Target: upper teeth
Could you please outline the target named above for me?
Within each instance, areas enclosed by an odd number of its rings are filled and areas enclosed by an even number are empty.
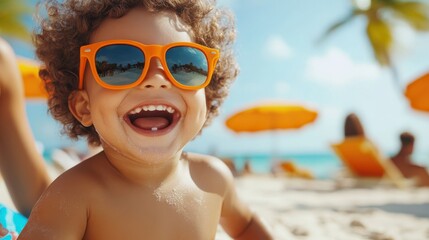
[[[166,111],[170,113],[174,113],[176,111],[171,107],[163,105],[145,105],[147,106],[138,107],[134,109],[129,113],[134,114],[140,113],[143,109],[143,111]]]

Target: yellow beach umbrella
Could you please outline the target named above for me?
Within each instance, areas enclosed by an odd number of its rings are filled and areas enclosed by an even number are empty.
[[[416,110],[422,111],[429,112],[429,73],[427,73],[408,84],[404,93],[408,100],[411,107]]]
[[[25,98],[47,98],[47,94],[42,81],[39,76],[40,64],[33,60],[22,58],[18,58],[18,65],[24,82]]]
[[[226,126],[236,132],[256,132],[270,130],[278,130],[297,129],[316,120],[317,116],[317,112],[300,105],[293,105],[277,103],[271,104],[262,104],[251,107],[238,112],[229,117],[226,121]]]

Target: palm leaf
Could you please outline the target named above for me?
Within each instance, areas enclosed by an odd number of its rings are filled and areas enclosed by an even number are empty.
[[[14,18],[10,18],[4,17],[2,16],[0,24],[0,35],[4,35],[20,39],[25,41],[29,41],[31,40],[30,33],[26,26],[16,19]]]
[[[0,35],[3,35],[13,37],[29,42],[31,39],[30,31],[27,28],[22,22],[22,18],[27,15],[31,14],[31,8],[22,0],[2,0],[0,3]]]
[[[427,4],[416,2],[397,2],[389,6],[397,16],[410,24],[414,29],[421,31],[429,31],[429,5]]]
[[[383,14],[383,12],[390,12],[395,17],[405,21],[410,24],[413,28],[419,31],[429,31],[429,4],[421,2],[416,0],[412,1],[396,0],[371,0],[371,6],[367,9],[360,9],[356,7],[345,17],[328,28],[324,33],[318,42],[323,40],[332,33],[358,15],[364,15],[368,22],[366,30],[367,37],[371,45],[374,56],[378,63],[382,66],[386,66],[390,69],[395,80],[399,83],[398,78],[397,70],[394,65],[390,56],[391,47],[394,40],[388,22],[391,18],[385,16],[392,16]]]
[[[375,58],[382,66],[391,65],[389,54],[391,45],[392,45],[393,39],[391,30],[388,24],[384,21],[378,18],[373,18],[368,21],[367,30],[366,28],[368,38],[371,44]]]
[[[320,43],[323,41],[330,35],[338,29],[343,26],[349,22],[358,15],[362,13],[361,11],[354,9],[349,13],[349,14],[342,19],[330,26],[321,36],[316,42],[316,43]]]

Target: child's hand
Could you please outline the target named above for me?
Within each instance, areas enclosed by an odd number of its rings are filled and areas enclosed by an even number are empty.
[[[24,92],[23,86],[23,82],[19,70],[17,62],[16,56],[12,48],[4,39],[0,37],[0,96],[5,95],[5,96],[12,95],[23,98],[21,92]]]
[[[6,229],[0,224],[0,239],[3,239],[3,237],[6,237],[9,233],[11,237],[11,240],[16,240],[18,236],[15,232],[10,232]]]
[[[0,224],[0,237],[3,237],[7,235],[8,234],[8,230],[3,227],[1,223]]]

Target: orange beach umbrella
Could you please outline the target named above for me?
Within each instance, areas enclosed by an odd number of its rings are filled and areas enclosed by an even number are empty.
[[[28,98],[47,98],[47,94],[43,85],[43,81],[40,79],[39,74],[40,64],[33,60],[22,58],[18,58],[18,66],[24,83],[25,97]]]
[[[303,106],[297,105],[292,105],[277,103],[271,104],[260,104],[241,111],[229,117],[226,121],[226,126],[236,132],[255,132],[269,130],[275,130],[298,129],[305,125],[314,121],[318,115],[316,111],[308,109]]]
[[[300,105],[293,105],[281,103],[264,103],[266,104],[261,104],[245,109],[234,114],[227,119],[225,123],[228,128],[238,133],[247,132],[251,132],[270,131],[274,133],[275,130],[282,130],[297,129],[316,120],[318,114],[316,111],[308,109]],[[272,159],[277,159],[277,142],[273,136],[272,149]]]
[[[408,100],[411,107],[416,110],[422,111],[429,112],[429,73],[427,73],[408,84],[404,93]]]

